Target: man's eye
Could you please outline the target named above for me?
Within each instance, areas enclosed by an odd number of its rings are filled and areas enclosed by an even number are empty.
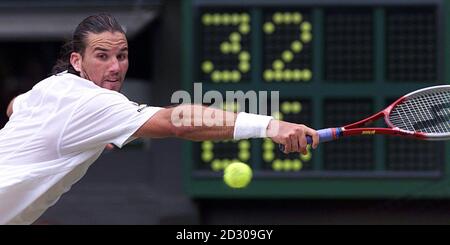
[[[104,54],[98,54],[97,57],[103,60],[107,58],[108,57]]]
[[[118,61],[119,60],[123,60],[127,58],[127,55],[125,54],[121,54],[117,56]]]

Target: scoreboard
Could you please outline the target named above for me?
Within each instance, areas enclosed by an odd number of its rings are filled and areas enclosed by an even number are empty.
[[[192,93],[194,83],[202,83],[203,91],[215,90],[225,95],[226,91],[279,91],[279,110],[268,112],[277,119],[304,124],[316,129],[344,125],[366,117],[382,109],[399,96],[420,88],[447,83],[449,79],[449,43],[450,24],[447,14],[450,8],[446,1],[340,1],[330,0],[326,1],[214,0],[188,0],[182,2],[183,88]],[[433,197],[450,196],[449,145],[445,142],[425,142],[388,136],[359,136],[322,144],[316,150],[308,149],[308,155],[283,154],[270,139],[255,139],[236,141],[223,141],[185,142],[183,147],[184,175],[187,191],[193,197],[235,198],[308,197]],[[222,181],[223,169],[231,162],[237,160],[248,164],[254,169],[254,177],[248,188],[236,190],[228,188]],[[247,104],[223,104],[223,109],[247,110]]]

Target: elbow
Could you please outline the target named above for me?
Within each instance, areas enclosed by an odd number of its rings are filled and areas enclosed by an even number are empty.
[[[7,117],[9,118],[12,114],[12,110],[10,110],[9,106],[6,112]]]
[[[6,111],[6,114],[8,118],[12,115],[13,111],[13,101],[15,100],[12,100],[9,104]]]

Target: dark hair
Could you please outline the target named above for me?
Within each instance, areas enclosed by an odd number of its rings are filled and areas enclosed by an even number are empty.
[[[56,74],[66,70],[70,73],[77,75],[81,75],[73,67],[70,62],[70,56],[72,52],[76,52],[83,55],[86,48],[86,40],[89,33],[97,34],[109,31],[110,32],[120,32],[126,34],[122,28],[115,18],[111,15],[106,13],[101,13],[99,14],[90,16],[86,18],[78,25],[73,34],[72,40],[70,40],[64,44],[61,48],[60,52],[59,57],[52,69],[52,75]]]

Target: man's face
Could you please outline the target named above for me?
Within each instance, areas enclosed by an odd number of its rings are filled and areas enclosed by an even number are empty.
[[[75,60],[75,69],[80,72],[80,76],[84,78],[92,81],[97,85],[103,88],[116,91],[119,91],[122,86],[129,65],[128,60],[128,47],[127,40],[124,34],[119,32],[104,32],[99,34],[89,33],[86,42],[86,48],[83,55],[79,55],[77,56],[79,60]],[[74,64],[71,59],[72,65]],[[72,53],[76,55],[78,53]]]

